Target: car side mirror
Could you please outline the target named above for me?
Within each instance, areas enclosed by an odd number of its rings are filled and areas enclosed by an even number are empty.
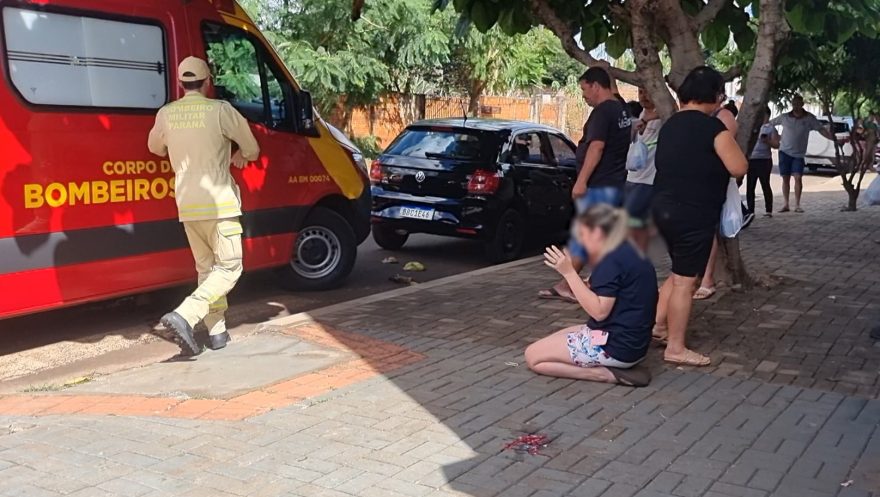
[[[297,93],[296,101],[297,103],[297,119],[298,129],[305,134],[309,134],[312,135],[317,133],[317,128],[314,120],[315,116],[312,97],[308,91],[302,90]]]

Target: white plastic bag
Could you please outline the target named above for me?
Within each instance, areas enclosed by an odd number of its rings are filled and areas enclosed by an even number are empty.
[[[732,177],[728,185],[726,199],[723,206],[720,222],[720,232],[723,237],[728,238],[732,238],[736,236],[743,227],[742,198],[736,180]]]
[[[628,151],[626,163],[626,170],[636,172],[643,170],[647,165],[649,151],[647,146],[640,138],[632,142]]]
[[[865,191],[865,198],[867,201],[868,205],[880,205],[880,175],[873,180]]]

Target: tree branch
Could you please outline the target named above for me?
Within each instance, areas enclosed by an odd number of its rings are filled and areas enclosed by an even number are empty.
[[[530,0],[530,6],[538,21],[545,26],[559,38],[566,53],[576,60],[587,66],[595,66],[598,61],[586,50],[579,45],[575,38],[576,33],[570,24],[559,17],[547,0]],[[635,85],[639,85],[639,79],[636,73],[618,68],[610,67],[609,71],[614,78]]]
[[[650,19],[650,24],[646,25],[647,34],[662,30],[661,36],[666,44],[671,58],[671,67],[668,75],[670,84],[675,87],[681,85],[688,73],[695,68],[705,64],[705,56],[699,42],[699,36],[693,31],[692,18],[685,13],[681,6],[681,0],[651,0],[653,1],[640,3],[642,12]],[[631,4],[631,9],[635,9],[635,4]]]
[[[733,80],[742,75],[743,69],[740,65],[735,65],[722,73],[724,80],[728,82]]]
[[[351,17],[352,21],[356,21],[360,18],[361,14],[364,4],[364,0],[353,0],[352,11]]]
[[[709,0],[707,4],[703,7],[701,11],[695,15],[692,19],[693,30],[698,33],[702,32],[717,16],[723,8],[729,4],[731,0]]]

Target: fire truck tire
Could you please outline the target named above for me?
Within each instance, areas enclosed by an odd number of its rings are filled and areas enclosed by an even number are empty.
[[[308,216],[297,236],[289,264],[280,270],[281,284],[287,289],[311,291],[335,289],[342,285],[354,266],[357,254],[357,242],[353,229],[344,217],[332,210],[318,206]]]

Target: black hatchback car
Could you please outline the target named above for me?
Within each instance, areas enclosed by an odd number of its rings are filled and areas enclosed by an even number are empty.
[[[494,263],[508,261],[518,257],[529,229],[552,233],[565,230],[569,225],[574,211],[570,192],[576,176],[575,146],[561,131],[539,124],[515,121],[458,118],[421,121],[408,126],[371,166],[372,200],[372,234],[378,244],[385,249],[398,249],[405,244],[410,233],[426,233],[477,239],[484,242],[487,254]]]

